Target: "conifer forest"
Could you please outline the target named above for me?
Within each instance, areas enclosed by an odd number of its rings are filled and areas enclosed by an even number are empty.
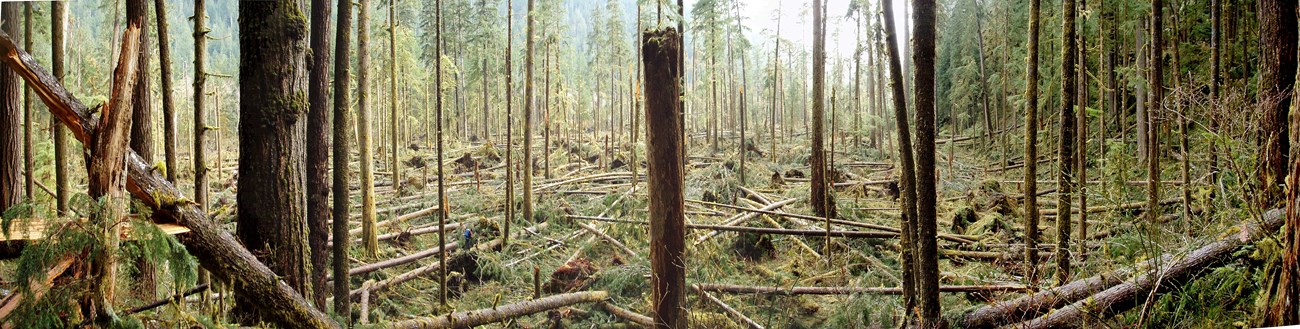
[[[1297,2],[1289,0],[5,0],[0,12],[0,328],[53,328],[1257,328],[1300,324],[1300,106]]]

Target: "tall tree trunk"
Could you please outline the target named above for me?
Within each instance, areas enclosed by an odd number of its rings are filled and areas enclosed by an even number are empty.
[[[163,113],[164,139],[164,152],[167,180],[176,182],[176,174],[179,169],[177,161],[175,107],[173,99],[172,74],[169,29],[168,25],[165,0],[154,0],[159,57],[160,73],[160,89]]]
[[[911,133],[904,93],[905,86],[899,51],[893,7],[893,1],[883,1],[881,17],[883,22],[884,39],[880,40],[881,29],[877,29],[877,40],[882,43],[888,54],[888,62],[895,123],[900,166],[900,203],[903,210],[900,225],[903,233],[900,238],[900,255],[902,266],[905,313],[915,315],[916,299],[916,255],[915,251],[917,213],[916,208],[917,197],[915,165],[911,140]]]
[[[781,66],[780,57],[780,41],[781,15],[777,15],[776,37],[774,39],[773,63],[772,94],[772,108],[770,116],[771,123],[770,128],[771,142],[770,157],[772,162],[776,162],[777,156],[777,135],[776,130],[778,118],[778,109],[780,106],[781,85],[780,70]],[[780,3],[778,0],[778,11],[780,11]]]
[[[205,95],[205,84],[207,75],[205,71],[207,48],[207,35],[209,31],[205,25],[207,20],[205,0],[195,0],[193,17],[194,25],[192,36],[194,40],[194,61],[193,104],[194,108],[193,123],[193,141],[194,199],[203,213],[208,213],[208,190],[206,146],[206,133],[208,129],[206,122]],[[197,284],[210,283],[210,276],[205,270],[199,269]],[[208,295],[204,294],[202,300],[207,308]],[[59,61],[55,60],[55,71],[59,71]]]
[[[34,173],[35,167],[33,153],[33,139],[32,131],[35,125],[34,119],[32,115],[33,101],[34,97],[31,87],[25,85],[23,99],[23,144],[24,194],[28,201],[35,201],[35,188],[36,182]],[[23,7],[24,23],[24,30],[22,34],[24,42],[24,46],[28,49],[33,49],[34,45],[33,38],[28,36],[34,35],[33,28],[33,10],[31,2],[26,2]],[[7,208],[6,206],[0,206],[0,212]]]
[[[372,258],[377,256],[378,244],[376,224],[376,198],[374,186],[374,159],[372,131],[372,119],[371,104],[369,100],[372,87],[370,85],[370,57],[369,53],[370,33],[370,0],[359,0],[358,4],[359,8],[357,34],[358,43],[357,48],[357,129],[360,164],[362,207],[362,232],[365,255]]]
[[[1060,114],[1059,158],[1058,187],[1057,250],[1057,262],[1056,283],[1060,286],[1069,282],[1071,268],[1069,252],[1070,235],[1074,232],[1071,228],[1071,208],[1074,185],[1074,170],[1077,165],[1075,150],[1077,135],[1077,120],[1074,107],[1078,99],[1076,67],[1077,44],[1075,23],[1077,12],[1074,0],[1062,0],[1063,13],[1061,66],[1062,86]],[[1036,161],[1028,158],[1024,161]]]
[[[291,287],[307,297],[310,293],[305,204],[305,115],[308,108],[305,80],[307,27],[300,7],[295,0],[240,2],[239,7],[240,74],[239,173],[237,203],[259,207],[239,207],[237,233],[241,241]],[[250,325],[264,319],[264,314],[258,314],[259,301],[246,294],[236,295],[236,318],[241,323]]]
[[[1037,147],[1038,123],[1037,113],[1038,109],[1039,53],[1040,11],[1040,0],[1029,0],[1030,6],[1028,32],[1027,80],[1025,96],[1026,102],[1024,157],[1024,172],[1023,179],[1024,183],[1025,229],[1025,259],[1028,271],[1027,277],[1030,283],[1036,283],[1038,278],[1037,271],[1038,266],[1037,245],[1039,238],[1039,231],[1038,227],[1039,213],[1037,206],[1037,167],[1038,151]]]
[[[317,308],[324,308],[326,299],[326,279],[328,252],[327,241],[329,237],[330,205],[329,164],[331,141],[329,132],[330,118],[328,109],[330,48],[329,35],[330,6],[328,0],[311,0],[311,20],[310,43],[311,47],[308,89],[309,107],[307,130],[307,217],[312,269],[312,288],[318,292],[311,297]],[[338,57],[347,58],[345,52]],[[340,30],[340,36],[348,32]],[[345,212],[343,218],[349,218]],[[347,93],[344,88],[340,93]]]
[[[435,46],[435,91],[436,120],[437,155],[438,189],[439,219],[438,246],[445,246],[446,219],[449,205],[446,196],[444,168],[444,146],[442,90],[442,35],[441,0],[435,0],[435,29],[436,33]],[[440,289],[439,297],[440,305],[445,308],[447,304],[448,289],[447,284],[447,248],[439,248],[439,283]]]
[[[1290,147],[1288,137],[1287,115],[1290,110],[1291,98],[1290,90],[1295,84],[1296,78],[1293,73],[1297,67],[1297,14],[1294,2],[1275,0],[1263,0],[1258,3],[1259,15],[1260,41],[1259,66],[1260,64],[1259,95],[1260,134],[1258,141],[1262,154],[1259,167],[1259,182],[1262,195],[1258,202],[1261,209],[1270,209],[1278,206],[1283,199],[1283,181],[1287,174]]]
[[[1084,21],[1077,24],[1080,31],[1076,32],[1077,48],[1076,64],[1077,68],[1077,99],[1075,103],[1078,108],[1076,125],[1077,131],[1076,137],[1077,145],[1076,152],[1077,173],[1076,186],[1078,190],[1079,209],[1081,210],[1079,215],[1077,235],[1079,252],[1079,256],[1085,260],[1087,256],[1088,224],[1087,179],[1088,143],[1089,137],[1087,105],[1089,101],[1087,47],[1086,43],[1087,37],[1087,15]],[[1078,0],[1078,7],[1087,12],[1087,0]]]
[[[683,306],[685,295],[685,225],[683,188],[684,164],[679,156],[682,136],[680,121],[672,120],[673,114],[680,113],[680,104],[673,97],[680,94],[681,72],[676,66],[680,61],[681,36],[670,28],[665,30],[645,32],[641,49],[643,62],[646,68],[646,134],[648,167],[647,171],[649,198],[651,253],[652,317],[657,329],[679,329],[687,327],[687,315]]]
[[[22,201],[23,195],[23,188],[20,173],[23,169],[23,161],[17,155],[22,153],[23,140],[19,128],[22,124],[21,83],[16,72],[12,70],[0,70],[0,154],[4,154],[0,159],[0,213]],[[18,18],[22,12],[21,4],[14,2],[1,4],[0,17],[3,21],[3,31],[17,38],[24,37],[21,32]]]
[[[535,23],[534,0],[528,0],[527,14],[526,38],[525,81],[524,114],[523,143],[524,152],[523,163],[523,215],[526,221],[537,221],[534,217],[532,182],[533,171],[532,144],[532,114],[534,102],[533,83],[534,78],[533,69],[534,39]]]
[[[390,80],[389,97],[390,114],[389,117],[389,132],[391,156],[390,161],[391,178],[393,185],[395,195],[400,197],[402,193],[402,182],[405,178],[402,172],[399,160],[399,154],[401,147],[399,147],[399,138],[400,134],[398,128],[399,115],[397,103],[397,78],[395,50],[396,48],[396,22],[395,7],[396,1],[389,1],[389,23],[388,30],[390,44],[389,45],[389,76]]]
[[[988,81],[986,70],[984,50],[984,43],[982,23],[982,16],[983,8],[977,0],[975,8],[976,16],[975,20],[977,28],[976,34],[977,40],[978,61],[980,80],[980,90],[983,119],[985,126],[985,145],[987,146],[993,143],[993,120],[990,111]],[[1005,157],[1005,154],[1000,155]]]
[[[505,55],[505,66],[503,70],[505,78],[506,122],[506,146],[505,155],[506,177],[506,202],[502,239],[502,247],[509,246],[510,226],[514,219],[515,195],[514,186],[515,176],[514,171],[515,165],[513,161],[514,146],[513,127],[514,122],[513,111],[513,69],[512,64],[513,52],[513,8],[511,0],[505,0],[507,9],[506,21],[507,25],[507,34]]]
[[[827,166],[824,137],[825,111],[825,40],[823,0],[814,0],[813,7],[814,38],[813,42],[812,77],[813,81],[812,95],[811,142],[811,155],[809,160],[811,175],[810,187],[811,191],[810,202],[816,216],[831,218],[835,217],[833,202],[828,192]]]
[[[350,63],[352,27],[352,3],[348,1],[339,1],[338,6],[337,31],[335,37],[335,47],[333,92],[334,102],[333,111],[332,158],[333,176],[332,183],[333,203],[332,216],[334,220],[331,227],[335,243],[332,250],[334,280],[333,285],[334,313],[343,316],[345,323],[351,323],[350,299],[348,295],[350,284],[348,272],[350,268],[350,259],[348,253],[352,243],[352,239],[349,234],[349,210],[351,209],[349,185],[350,171],[349,165],[350,147],[349,139],[352,128],[350,120]],[[314,257],[315,270],[320,273],[313,273],[317,279],[316,290],[317,308],[324,309],[325,284],[324,277],[324,245],[320,249],[320,263]],[[322,26],[313,29],[313,34],[325,30],[319,38],[324,39],[328,37],[328,9],[323,9]],[[326,66],[319,58],[313,57],[313,65],[324,71]],[[318,6],[329,7],[329,1],[319,1]],[[320,14],[313,4],[313,16]],[[323,39],[319,46],[329,47]],[[326,91],[322,81],[321,90],[322,94]],[[323,103],[319,108],[323,112],[325,107]],[[313,35],[313,43],[316,43],[316,35]],[[313,240],[313,250],[317,249]],[[324,94],[320,100],[324,103]],[[313,91],[317,86],[313,83]]]
[[[1211,59],[1210,86],[1210,98],[1209,123],[1208,129],[1210,133],[1219,133],[1220,90],[1221,82],[1221,35],[1222,31],[1221,22],[1221,0],[1211,0],[1211,28],[1210,55]],[[1213,142],[1209,144],[1210,161],[1208,170],[1211,184],[1218,184],[1219,170],[1218,144]],[[1211,199],[1217,194],[1212,192]]]
[[[739,55],[740,59],[740,75],[741,73],[739,96],[739,114],[740,140],[738,147],[740,154],[739,169],[738,173],[739,179],[739,184],[743,186],[746,185],[746,159],[748,154],[747,147],[748,143],[746,139],[746,119],[747,115],[746,106],[747,101],[746,94],[747,79],[745,69],[745,57],[742,50]],[[738,27],[743,25],[743,16],[740,15],[739,2],[733,2],[733,8]]]
[[[934,0],[918,0],[913,3],[913,20],[916,24],[913,39],[915,70],[915,102],[917,110],[917,218],[916,242],[918,303],[920,307],[921,326],[927,328],[943,326],[940,316],[939,287],[938,279],[939,275],[936,234],[937,218],[937,187],[935,177],[935,72],[936,8]]]
[[[1293,2],[1266,0],[1259,3],[1261,44],[1260,62],[1261,66],[1260,92],[1261,139],[1263,155],[1260,159],[1260,183],[1263,187],[1264,193],[1261,203],[1264,209],[1272,208],[1280,202],[1284,203],[1287,213],[1286,229],[1283,233],[1284,247],[1283,263],[1275,292],[1263,325],[1267,326],[1290,325],[1300,323],[1300,315],[1297,310],[1300,305],[1300,282],[1300,272],[1298,259],[1300,255],[1300,216],[1297,209],[1297,190],[1300,186],[1300,167],[1291,156],[1296,155],[1300,142],[1300,133],[1288,130],[1300,126],[1300,115],[1293,106],[1291,97],[1295,96],[1291,91],[1300,72],[1297,67],[1297,13]],[[1292,127],[1288,128],[1288,111]],[[1288,177],[1287,170],[1291,172],[1288,181],[1282,182]]]
[[[70,181],[68,170],[68,164],[71,159],[68,153],[67,128],[57,120],[52,120],[54,147],[54,162],[56,182],[56,207],[60,216],[69,215]],[[65,82],[65,58],[67,33],[68,3],[64,1],[52,1],[51,36],[52,43],[51,50],[51,64],[54,77],[61,83]],[[196,8],[201,8],[202,0],[196,0]]]
[[[1164,49],[1163,36],[1163,0],[1151,0],[1152,9],[1150,19],[1151,52],[1150,63],[1150,71],[1147,80],[1150,84],[1150,103],[1146,114],[1147,127],[1146,131],[1147,155],[1147,206],[1146,219],[1147,223],[1156,223],[1158,218],[1158,207],[1160,171],[1159,166],[1159,136],[1160,116],[1164,91],[1163,84]]]

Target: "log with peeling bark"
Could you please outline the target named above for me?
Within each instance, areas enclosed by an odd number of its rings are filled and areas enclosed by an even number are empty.
[[[890,287],[850,287],[846,286],[834,287],[798,287],[748,286],[725,284],[697,284],[697,288],[706,291],[739,294],[793,295],[833,295],[856,294],[897,295],[902,294],[902,288]],[[940,292],[949,293],[991,292],[1024,291],[1030,289],[1022,285],[957,285],[955,286],[940,286]]]
[[[31,296],[33,300],[38,300],[44,296],[52,287],[54,280],[63,274],[82,255],[68,254],[63,257],[46,270],[44,278],[40,280],[34,280],[28,283],[29,286],[27,291],[31,292]],[[5,329],[12,328],[13,324],[7,320],[10,314],[17,309],[27,296],[20,292],[15,292],[10,294],[0,301],[0,327]]]
[[[187,250],[197,258],[202,266],[217,275],[233,281],[233,285],[240,293],[261,301],[262,311],[278,325],[289,327],[338,328],[337,324],[276,276],[271,270],[259,261],[220,225],[210,220],[197,204],[185,198],[182,192],[168,181],[133,151],[127,151],[125,160],[128,173],[127,189],[134,197],[153,210],[155,221],[172,222],[190,228],[191,232],[179,238]],[[8,34],[0,33],[0,62],[20,75],[47,106],[54,117],[66,126],[75,138],[87,145],[97,126],[88,108],[71,94],[54,76],[45,71],[30,54],[20,48]]]
[[[604,291],[587,291],[555,295],[517,303],[476,310],[458,312],[444,315],[400,321],[387,324],[385,327],[394,329],[405,328],[420,328],[424,329],[445,328],[467,328],[504,321],[526,315],[581,303],[599,302],[608,298],[608,293]]]
[[[1083,319],[1084,304],[1103,306],[1112,312],[1121,311],[1131,306],[1138,291],[1149,292],[1159,274],[1153,277],[1150,272],[1133,280],[1126,279],[1134,273],[1134,269],[1124,268],[1091,277],[1009,301],[992,303],[966,314],[958,324],[964,328],[992,328],[1030,319],[1049,312],[1045,317],[1023,324],[1039,326],[1053,324],[1064,326],[1078,326]],[[1280,210],[1266,212],[1262,225],[1247,222],[1238,234],[1212,243],[1190,253],[1177,261],[1172,253],[1144,262],[1145,268],[1154,268],[1160,264],[1170,264],[1161,269],[1164,279],[1162,288],[1181,281],[1182,277],[1199,273],[1204,269],[1226,260],[1240,245],[1253,242],[1267,233],[1275,230],[1283,224]],[[1052,310],[1069,303],[1075,304],[1058,310]]]
[[[1159,263],[1132,280],[1128,280],[1035,319],[1014,326],[1021,328],[1070,328],[1085,327],[1090,319],[1105,318],[1124,312],[1142,303],[1145,298],[1155,299],[1162,292],[1207,273],[1212,268],[1227,262],[1238,248],[1275,231],[1282,226],[1284,219],[1281,209],[1274,209],[1265,214],[1264,223],[1248,221],[1242,225],[1237,233],[1192,251],[1185,256],[1172,261]]]

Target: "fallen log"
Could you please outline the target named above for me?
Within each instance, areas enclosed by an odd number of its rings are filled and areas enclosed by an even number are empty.
[[[720,225],[698,224],[687,224],[685,228],[692,229],[716,231],[743,232],[762,234],[788,235],[799,236],[822,237],[827,236],[828,231],[822,230],[780,229],[776,228],[754,227]],[[830,231],[829,235],[833,237],[850,238],[871,238],[882,239],[897,238],[899,234],[891,232],[840,231]],[[592,216],[569,215],[565,217],[572,219],[579,219],[645,225],[649,225],[646,221],[628,220],[624,220]]]
[[[902,295],[902,288],[894,287],[849,287],[845,286],[835,287],[798,287],[748,286],[725,284],[696,284],[698,288],[706,291],[741,294],[790,295],[834,295],[857,294]],[[1025,291],[1030,288],[1022,285],[954,285],[952,286],[940,286],[940,292],[947,293],[992,292]]]
[[[467,328],[504,321],[522,316],[581,303],[598,302],[608,298],[608,293],[604,291],[587,291],[555,295],[527,301],[477,310],[465,311],[432,317],[413,319],[390,323],[385,326],[392,329],[409,328],[420,328],[424,329],[443,328]]]
[[[1228,237],[1203,246],[1174,261],[1152,264],[1152,269],[1132,280],[1128,280],[1035,319],[1016,325],[1021,328],[1068,328],[1083,327],[1087,319],[1104,318],[1121,313],[1141,304],[1142,298],[1154,298],[1164,291],[1191,280],[1228,261],[1239,247],[1252,242],[1280,228],[1285,220],[1280,209],[1275,209],[1266,213],[1263,224],[1250,222],[1243,223],[1238,233]]]
[[[155,221],[176,223],[192,230],[189,234],[181,235],[179,239],[202,266],[218,276],[232,280],[236,290],[252,299],[261,301],[261,313],[280,326],[293,327],[337,328],[338,324],[318,310],[259,261],[220,225],[210,220],[195,203],[185,198],[183,193],[133,151],[126,152],[126,168],[128,172],[127,190],[137,199],[153,210]],[[52,115],[67,127],[73,136],[84,145],[90,145],[89,140],[96,127],[91,111],[68,91],[55,77],[44,70],[30,54],[19,48],[8,34],[0,32],[0,61],[26,80],[29,87],[46,104]]]
[[[687,200],[687,202],[733,209],[738,210],[794,219],[800,219],[824,222],[827,218],[808,215],[789,213],[771,210],[758,209],[697,200]],[[836,224],[863,228],[880,230],[888,232],[898,233],[902,231],[894,227],[832,218],[830,220],[832,224]],[[953,242],[967,244],[973,244],[977,242],[965,237],[944,233],[938,233],[939,238]],[[881,210],[897,210],[895,207]]]
[[[653,328],[653,319],[647,316],[624,309],[613,304],[608,301],[601,301],[597,303],[607,312],[615,316],[646,328]]]
[[[726,304],[726,303],[709,293],[708,291],[701,289],[700,284],[692,285],[693,289],[704,298],[715,304],[721,308],[726,312],[735,318],[738,323],[754,329],[764,329],[764,327],[742,313]]]
[[[1087,212],[1089,213],[1108,212],[1112,211],[1133,209],[1142,208],[1147,205],[1147,201],[1135,201],[1137,202],[1132,202],[1114,205],[1098,206],[1088,207]],[[1164,205],[1182,202],[1183,198],[1181,197],[1159,200],[1159,205]],[[1048,216],[1057,215],[1058,210],[1055,208],[1050,208],[1048,209],[1042,209],[1039,215]],[[1079,213],[1079,209],[1072,209],[1072,213],[1077,214]]]
[[[159,299],[147,304],[136,307],[125,311],[122,315],[130,315],[146,311],[165,305],[183,300],[185,297],[202,292],[207,291],[210,286],[208,283],[204,283],[190,289],[182,293],[177,294],[169,298]]]
[[[1123,283],[1135,270],[1131,268],[1122,268],[1022,297],[1006,302],[997,302],[986,305],[964,315],[958,324],[962,328],[991,328],[1035,318],[1062,305],[1090,299],[1097,300],[1096,296],[1086,298],[1113,286],[1117,288],[1128,286],[1138,289],[1131,282]],[[1281,211],[1275,210],[1265,213],[1265,220],[1261,228],[1247,224],[1238,237],[1230,237],[1210,244],[1194,251],[1174,265],[1183,265],[1190,260],[1204,261],[1199,268],[1207,267],[1231,254],[1232,251],[1246,243],[1255,241],[1265,233],[1274,230],[1281,226],[1282,220]],[[1154,268],[1157,264],[1174,264],[1174,254],[1166,254],[1141,264],[1148,268]],[[1078,316],[1079,307],[1067,307],[1050,313],[1049,317],[1056,318],[1055,314],[1068,311]],[[1196,269],[1170,265],[1170,269],[1178,268],[1187,271]]]
[[[441,269],[440,262],[435,262],[430,264],[372,284],[368,287],[358,288],[349,292],[349,298],[358,299],[363,291],[369,291],[370,293],[409,281],[418,277]],[[484,243],[480,243],[474,246],[470,251],[479,251],[494,250],[500,247],[504,243],[500,237],[491,241]],[[546,228],[550,222],[544,222],[523,230],[524,232],[541,230]],[[437,248],[428,250],[433,254],[438,254]],[[462,253],[454,257],[467,257],[470,255]],[[446,245],[448,246],[459,245],[454,241]],[[448,263],[455,263],[449,259]],[[513,235],[510,239],[516,239]],[[354,270],[349,270],[350,274]]]
[[[727,226],[735,225],[757,215],[757,213],[747,213],[735,216],[723,222],[722,225]],[[769,211],[780,208],[797,200],[798,199],[788,199],[786,200],[774,202],[762,208],[761,210]],[[719,233],[714,231],[712,232],[708,232],[696,239],[694,244],[697,245],[717,235]]]

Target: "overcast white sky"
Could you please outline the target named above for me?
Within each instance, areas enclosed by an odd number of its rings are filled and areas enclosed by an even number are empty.
[[[777,26],[778,7],[781,18],[781,36],[805,49],[810,49],[812,43],[811,0],[741,0],[741,14],[744,18],[743,24],[751,29],[751,34],[746,36],[751,40],[760,41],[769,41]],[[852,55],[856,41],[854,22],[845,18],[850,0],[827,0],[827,15],[830,20],[827,23],[827,51],[829,57],[848,57]],[[892,0],[895,13],[895,19],[898,31],[903,31],[903,25],[908,16],[904,10],[911,4],[904,0]],[[689,20],[689,9],[693,7],[696,0],[685,0]],[[868,0],[874,10],[879,0]],[[869,36],[864,29],[864,38]],[[906,40],[900,40],[900,44],[905,44]]]

